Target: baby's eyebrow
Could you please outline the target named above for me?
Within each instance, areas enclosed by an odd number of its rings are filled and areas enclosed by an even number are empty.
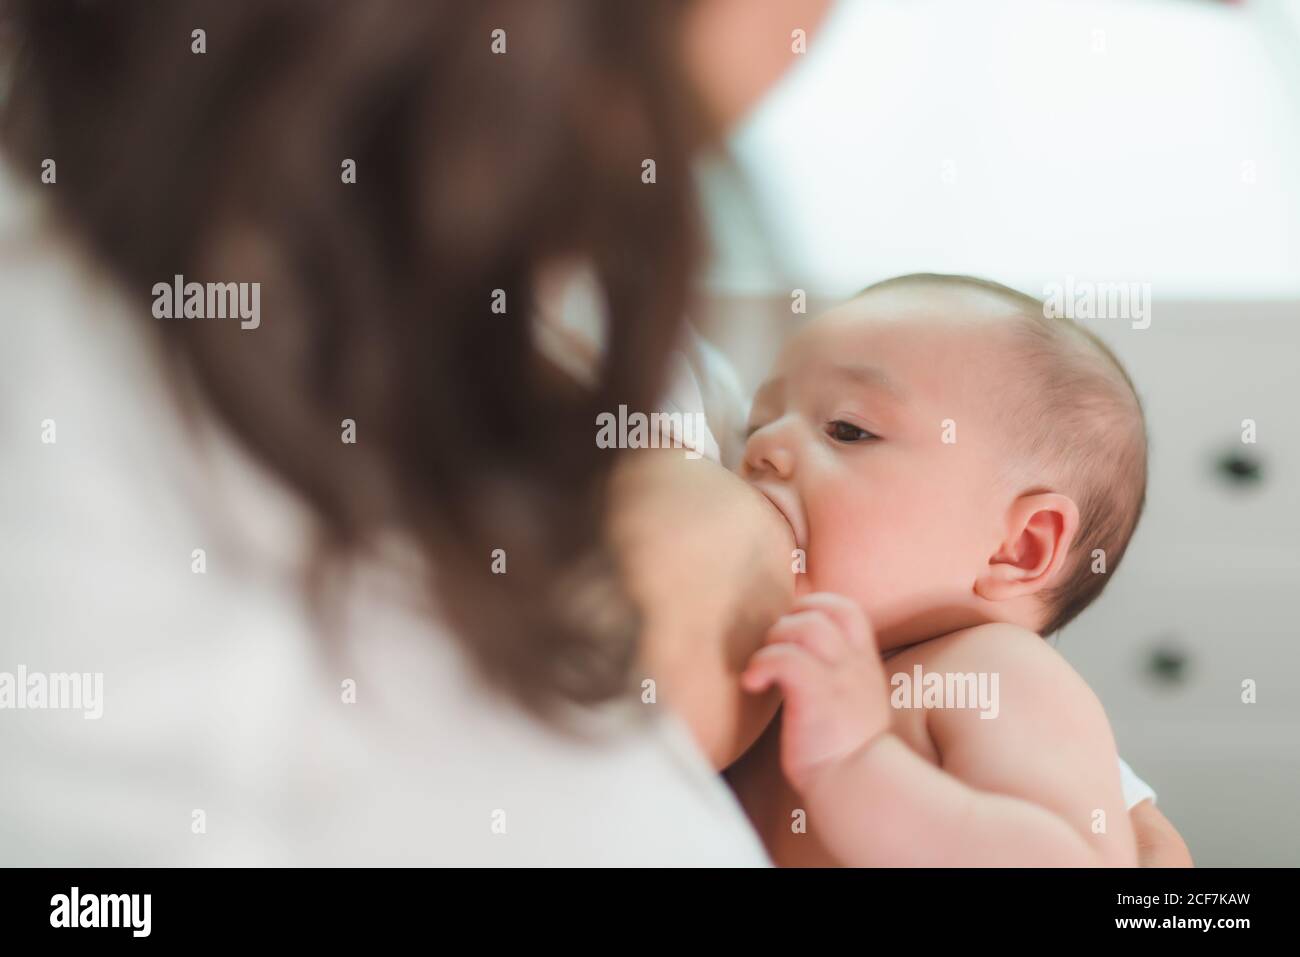
[[[897,401],[902,402],[906,400],[906,393],[896,381],[878,367],[857,365],[836,365],[831,366],[831,374],[837,377],[850,380],[856,384],[879,389],[884,391]]]

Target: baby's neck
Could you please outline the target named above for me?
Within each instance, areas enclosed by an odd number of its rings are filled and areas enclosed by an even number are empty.
[[[876,625],[876,642],[886,660],[904,651],[936,638],[982,625],[999,622],[1018,625],[1034,631],[1036,623],[1021,621],[1022,615],[1014,614],[1010,608],[996,609],[1003,614],[994,614],[983,608],[974,608],[954,603],[948,606],[933,608],[898,620]]]

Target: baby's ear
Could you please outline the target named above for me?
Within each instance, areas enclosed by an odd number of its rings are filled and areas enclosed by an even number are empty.
[[[1079,526],[1078,508],[1071,497],[1057,493],[1036,493],[1022,496],[1013,503],[1007,515],[1006,535],[975,582],[975,593],[989,601],[1001,601],[1034,594],[1052,585],[1063,570]]]

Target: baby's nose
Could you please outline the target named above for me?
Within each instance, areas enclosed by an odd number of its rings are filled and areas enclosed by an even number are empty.
[[[748,440],[745,449],[744,464],[746,474],[751,476],[769,473],[783,479],[788,478],[794,473],[795,456],[785,431],[775,423],[758,430]]]

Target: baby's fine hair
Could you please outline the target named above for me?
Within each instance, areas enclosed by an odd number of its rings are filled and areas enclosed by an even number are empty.
[[[1059,583],[1045,593],[1046,623],[1040,632],[1045,636],[1063,628],[1099,596],[1124,554],[1144,508],[1147,482],[1147,434],[1142,406],[1131,379],[1114,353],[1097,335],[1072,320],[1049,315],[1043,301],[996,282],[969,276],[920,273],[891,278],[867,287],[861,294],[913,286],[981,292],[1004,302],[1010,309],[1012,347],[1021,373],[1007,386],[1014,391],[1005,397],[1015,449],[1041,465],[1052,487],[1025,489],[1026,493],[1052,490],[1071,495],[1079,510],[1080,525]]]

